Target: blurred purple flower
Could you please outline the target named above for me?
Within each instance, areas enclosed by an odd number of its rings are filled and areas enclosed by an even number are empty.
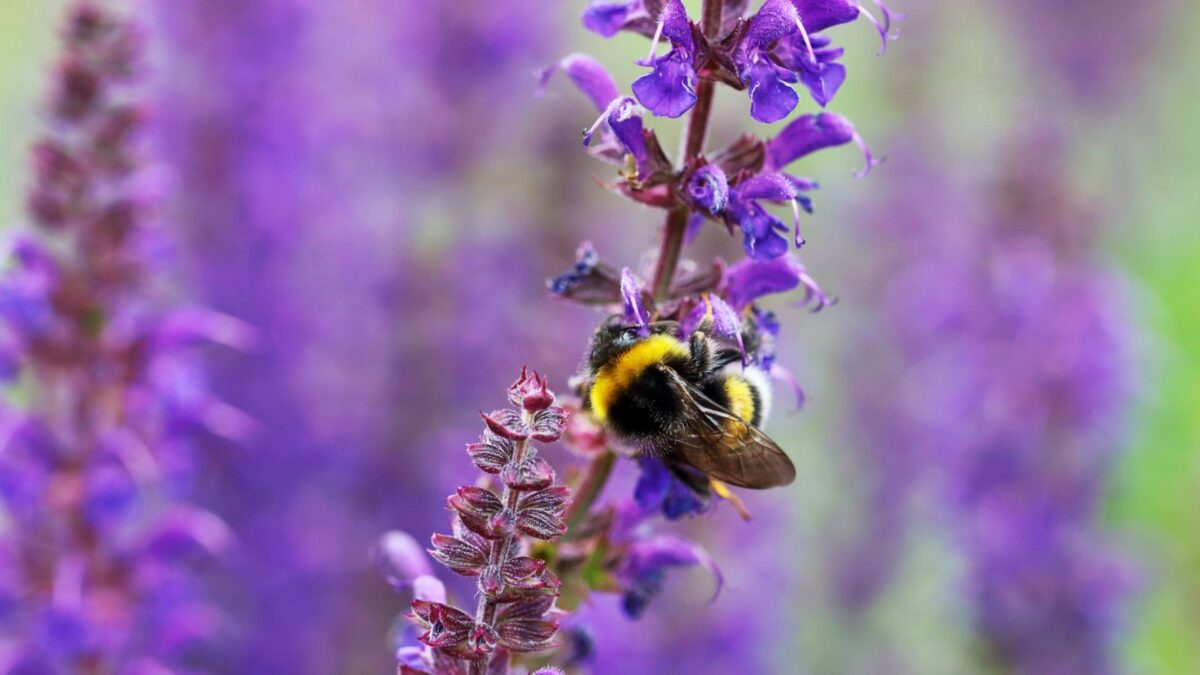
[[[63,35],[63,53],[51,98],[51,131],[33,148],[34,182],[27,205],[36,230],[17,241],[11,253],[14,263],[0,279],[0,328],[11,377],[21,377],[28,389],[21,402],[1,410],[4,444],[0,459],[0,495],[11,522],[0,542],[6,605],[2,616],[12,672],[158,672],[185,667],[216,652],[216,642],[230,626],[200,592],[197,569],[231,548],[232,535],[214,514],[189,504],[194,445],[202,433],[235,436],[246,429],[244,416],[210,397],[191,346],[222,331],[231,342],[249,332],[239,322],[197,309],[190,311],[196,340],[167,339],[178,327],[180,313],[168,311],[153,288],[165,265],[156,251],[161,234],[148,209],[156,196],[151,165],[139,149],[145,119],[138,98],[143,32],[127,20],[86,1],[71,4]]]
[[[854,370],[859,417],[853,424],[871,468],[868,519],[859,544],[843,552],[846,559],[873,560],[873,565],[845,566],[840,591],[847,606],[861,608],[883,589],[899,557],[905,525],[897,514],[923,468],[940,480],[946,513],[969,562],[967,589],[989,662],[1015,673],[1114,673],[1112,647],[1121,607],[1133,580],[1128,565],[1103,530],[1100,512],[1126,390],[1126,336],[1118,282],[1098,261],[1092,243],[1095,219],[1072,195],[1052,138],[1036,133],[1013,140],[1000,187],[986,193],[910,159],[911,166],[886,212],[909,215],[880,225],[875,234],[894,248],[876,282],[887,332],[874,325],[870,334],[886,336],[886,348],[867,340],[856,344],[856,361],[874,355]],[[915,185],[944,195],[937,203],[914,199]],[[966,207],[972,198],[988,206],[983,216]]]

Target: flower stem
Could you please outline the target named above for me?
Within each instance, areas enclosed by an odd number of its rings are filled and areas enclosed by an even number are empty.
[[[574,496],[564,515],[564,519],[567,524],[568,531],[567,538],[571,534],[603,490],[615,462],[616,454],[610,449],[606,449],[589,464],[582,479],[573,492]]]
[[[652,287],[655,298],[660,301],[666,298],[678,264],[688,221],[692,213],[690,207],[682,206],[668,212],[663,229],[663,239],[655,270]],[[697,99],[689,115],[684,138],[683,156],[681,160],[681,169],[685,170],[702,153],[712,109],[712,103],[715,91],[715,81],[699,77],[695,91]],[[715,39],[720,28],[724,0],[704,0],[702,12],[702,30],[707,37]]]
[[[477,606],[476,622],[492,626],[494,622],[499,603],[481,591]],[[509,549],[516,535],[510,533],[507,537],[492,541],[489,557],[489,565],[501,566],[507,558]],[[515,513],[520,492],[505,485],[501,498],[508,513]],[[518,465],[524,460],[529,444],[529,440],[520,440],[516,444],[511,463]],[[470,661],[470,675],[485,675],[489,662],[489,657]],[[527,426],[532,424],[532,414],[523,410],[522,415]]]

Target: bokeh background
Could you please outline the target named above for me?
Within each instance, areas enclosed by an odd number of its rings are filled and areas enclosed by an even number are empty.
[[[578,617],[595,638],[594,672],[1009,673],[983,636],[1000,634],[1008,645],[1112,635],[1102,662],[1114,673],[1200,673],[1200,532],[1195,524],[1200,486],[1200,265],[1200,138],[1195,84],[1200,6],[1186,2],[906,0],[900,39],[878,58],[874,33],[863,23],[834,29],[851,75],[831,108],[849,117],[885,162],[863,180],[851,176],[860,159],[847,147],[809,159],[804,172],[822,181],[803,260],[839,304],[815,316],[777,302],[786,324],[781,356],[810,394],[803,411],[778,414],[768,428],[797,461],[801,478],[788,490],[746,496],[757,519],[745,526],[728,510],[677,527],[704,542],[728,578],[716,601],[703,570],[676,574],[646,617],[632,624],[603,596]],[[577,133],[595,118],[589,103],[561,80],[535,99],[533,72],[572,51],[586,51],[608,64],[626,91],[646,44],[632,35],[605,41],[578,25],[583,2],[212,0],[137,4],[150,39],[154,146],[169,183],[160,215],[173,240],[172,292],[247,320],[261,332],[255,350],[212,352],[209,370],[215,392],[259,421],[257,433],[240,445],[212,439],[204,452],[197,499],[229,522],[239,542],[211,583],[229,622],[214,672],[385,673],[393,666],[386,635],[402,604],[373,569],[368,552],[381,531],[400,528],[421,539],[446,525],[442,498],[473,471],[461,445],[477,434],[476,410],[494,406],[522,364],[537,366],[562,385],[578,364],[597,314],[548,299],[543,282],[569,265],[578,242],[589,238],[608,259],[634,264],[655,242],[660,215],[596,187],[611,169],[584,156]],[[0,2],[0,224],[21,228],[30,142],[37,134],[64,1]],[[1066,527],[1081,533],[1079,578],[1029,573],[1053,514],[1017,517],[1027,505],[1071,511]],[[763,128],[747,118],[743,97],[721,91],[712,139]],[[691,254],[740,258],[740,244],[711,227]],[[1015,469],[986,439],[1008,438],[1029,461]],[[677,143],[677,124],[654,120],[669,149]]]

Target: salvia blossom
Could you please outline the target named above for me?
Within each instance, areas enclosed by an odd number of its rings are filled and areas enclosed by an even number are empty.
[[[604,307],[645,331],[649,320],[674,319],[685,334],[704,324],[714,336],[738,347],[744,365],[756,365],[787,382],[801,396],[793,377],[775,360],[779,321],[756,302],[763,296],[803,287],[806,305],[818,310],[832,302],[789,251],[803,246],[799,211],[813,211],[808,192],[817,188],[816,181],[789,173],[791,163],[818,150],[854,142],[864,150],[868,170],[876,162],[849,121],[832,112],[800,115],[768,141],[745,135],[709,153],[704,140],[717,82],[750,93],[752,118],[762,122],[782,121],[798,106],[798,97],[788,84],[803,81],[819,104],[827,103],[842,84],[846,70],[835,60],[842,53],[817,33],[866,13],[857,3],[768,0],[750,17],[745,2],[704,2],[702,22],[692,22],[680,0],[596,1],[583,12],[584,26],[606,37],[628,30],[653,39],[649,56],[639,63],[652,70],[632,83],[633,96],[623,96],[612,77],[596,60],[574,53],[541,73],[538,90],[544,90],[554,73],[562,71],[601,113],[582,139],[592,155],[621,167],[612,189],[635,201],[668,210],[662,248],[649,269],[618,268],[603,261],[590,244],[581,246],[575,267],[549,282],[550,291],[563,299]],[[637,457],[641,473],[633,491],[636,505],[674,519],[706,511],[712,504],[706,480],[684,480],[653,457]],[[740,232],[747,259],[731,267],[718,260],[709,267],[678,263],[681,248],[700,234],[706,219],[722,223],[729,233]],[[643,124],[642,108],[662,117],[678,117],[690,112],[683,153],[677,165],[666,155],[655,132]],[[789,205],[793,214],[790,226],[766,209],[765,204]],[[891,15],[885,8],[880,33],[886,41]],[[659,55],[657,45],[665,39],[670,49]]]
[[[655,132],[644,127],[636,100],[617,96],[615,83],[602,66],[588,57],[576,53],[541,74],[541,89],[553,74],[561,69],[593,102],[602,115],[583,137],[594,156],[626,168],[612,188],[635,201],[670,210],[686,208],[694,212],[689,228],[695,231],[707,218],[724,224],[729,233],[740,232],[747,256],[766,261],[785,254],[793,242],[797,249],[805,243],[800,231],[800,210],[812,213],[812,200],[805,194],[819,187],[815,181],[785,171],[792,163],[816,151],[855,142],[863,151],[867,161],[862,176],[877,162],[847,118],[828,112],[800,116],[785,126],[777,136],[766,141],[745,135],[708,157],[689,158],[687,165],[676,171],[662,149]],[[791,205],[793,214],[791,227],[763,207],[762,202]]]
[[[647,333],[651,321],[675,320],[684,333],[701,328],[738,349],[744,364],[756,366],[795,384],[777,359],[779,321],[758,302],[769,295],[803,288],[802,305],[818,310],[832,303],[790,251],[802,244],[798,213],[813,208],[807,194],[817,183],[790,173],[790,164],[816,150],[856,142],[866,154],[868,168],[876,163],[849,121],[828,112],[800,116],[769,141],[745,136],[709,153],[704,139],[718,82],[751,93],[751,116],[762,121],[781,121],[799,104],[795,93],[778,91],[778,82],[800,82],[788,64],[804,72],[805,82],[822,105],[833,97],[845,74],[827,40],[806,34],[853,20],[863,11],[856,3],[835,10],[822,3],[769,2],[748,18],[746,2],[705,1],[702,21],[692,23],[680,1],[664,2],[593,3],[584,14],[584,25],[607,36],[626,29],[653,39],[649,56],[641,63],[650,69],[626,96],[603,67],[585,54],[571,54],[540,74],[538,88],[544,91],[555,73],[563,73],[592,103],[599,117],[582,134],[589,153],[619,167],[611,189],[635,201],[668,211],[662,249],[645,267],[609,264],[589,242],[581,245],[574,267],[548,283],[555,297],[603,308],[616,319]],[[462,488],[449,500],[457,522],[452,534],[434,537],[432,555],[456,572],[477,577],[480,603],[474,615],[447,604],[440,586],[412,581],[413,620],[421,630],[401,647],[401,667],[420,672],[450,672],[466,659],[476,671],[507,659],[507,652],[548,647],[558,619],[545,618],[552,608],[577,609],[593,593],[618,593],[623,613],[632,620],[644,616],[672,569],[703,566],[722,578],[708,553],[693,541],[659,530],[658,513],[670,521],[709,511],[721,499],[748,515],[740,500],[721,484],[702,475],[684,476],[651,457],[639,456],[631,495],[600,501],[620,449],[580,403],[585,385],[577,378],[562,406],[571,417],[543,440],[531,414],[508,411],[485,415],[490,431],[469,449],[478,466],[507,482],[502,497],[483,485]],[[588,463],[573,486],[574,498],[548,529],[522,530],[520,485],[508,479],[525,473],[508,465],[525,462],[521,442],[557,439],[563,433],[568,448]],[[684,245],[699,235],[706,219],[721,223],[729,233],[741,232],[746,259],[731,266],[717,259],[707,266],[680,259]],[[683,156],[673,162],[644,120],[644,110],[669,118],[690,114]],[[585,662],[590,648],[585,610],[568,630],[567,653],[555,653],[551,662],[565,667]],[[514,642],[496,622],[509,615],[494,607],[508,604],[524,620],[544,622],[535,645]],[[520,579],[506,577],[505,558],[513,549],[537,587],[530,597],[514,593]],[[807,55],[787,60],[785,38],[803,32]],[[408,547],[394,537],[384,558],[397,571]],[[549,466],[529,471],[540,478],[529,490],[552,490]],[[790,225],[767,210],[768,203],[792,207]],[[526,544],[508,542],[515,531],[531,540]],[[665,54],[656,53],[660,40],[670,44]]]
[[[882,24],[857,2],[842,0],[767,0],[753,17],[742,18],[748,2],[725,2],[719,34],[706,36],[691,23],[681,0],[634,0],[629,2],[597,0],[582,15],[585,27],[607,38],[625,30],[653,37],[650,57],[637,63],[653,70],[633,83],[632,89],[639,102],[657,116],[678,117],[690,110],[697,100],[695,89],[697,77],[708,77],[747,91],[751,100],[751,117],[766,124],[784,119],[795,109],[800,99],[791,85],[800,82],[808,89],[814,101],[823,106],[831,101],[846,77],[845,67],[836,62],[844,51],[831,46],[831,40],[818,32],[865,16],[876,26],[886,48],[892,15],[885,5],[878,3],[884,19]],[[661,56],[654,54],[660,38],[669,42],[671,48]]]
[[[410,649],[401,651],[400,673],[463,673],[461,662],[469,662],[471,672],[506,673],[510,654],[549,650],[563,612],[553,608],[560,582],[544,560],[528,556],[530,541],[550,541],[568,531],[562,515],[570,493],[565,486],[554,486],[555,473],[532,444],[556,442],[563,432],[567,411],[553,404],[555,397],[544,378],[524,370],[509,390],[509,400],[516,409],[501,409],[483,415],[486,427],[479,441],[466,448],[477,467],[503,484],[500,494],[487,487],[463,486],[447,499],[455,520],[452,535],[434,534],[430,554],[454,573],[476,578],[480,600],[473,614],[448,605],[443,592],[416,595],[409,618],[422,630],[417,639],[428,648],[414,655]],[[392,559],[412,558],[403,539],[392,533],[384,539],[382,550],[398,553]],[[392,566],[414,568],[413,563]],[[412,582],[421,583],[420,574]]]
[[[49,103],[53,130],[34,146],[34,183],[27,202],[35,230],[19,236],[0,282],[0,312],[6,380],[19,383],[26,394],[0,411],[0,491],[7,524],[0,539],[4,605],[0,668],[13,673],[118,673],[165,672],[198,660],[224,627],[220,611],[204,601],[193,567],[229,547],[231,535],[219,517],[187,502],[195,433],[204,429],[238,437],[249,425],[240,414],[210,397],[187,347],[211,339],[245,346],[251,335],[237,322],[200,309],[160,310],[148,288],[155,275],[156,226],[151,217],[152,173],[137,145],[146,115],[135,96],[143,37],[131,23],[88,2],[73,5],[63,31],[64,46]]]

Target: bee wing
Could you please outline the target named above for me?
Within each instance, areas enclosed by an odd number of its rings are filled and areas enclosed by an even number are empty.
[[[669,382],[684,405],[685,429],[664,448],[671,456],[698,469],[711,477],[735,486],[754,489],[762,489],[789,485],[795,478],[796,472],[793,463],[777,444],[762,432],[712,400],[673,370],[664,367],[670,373]]]

